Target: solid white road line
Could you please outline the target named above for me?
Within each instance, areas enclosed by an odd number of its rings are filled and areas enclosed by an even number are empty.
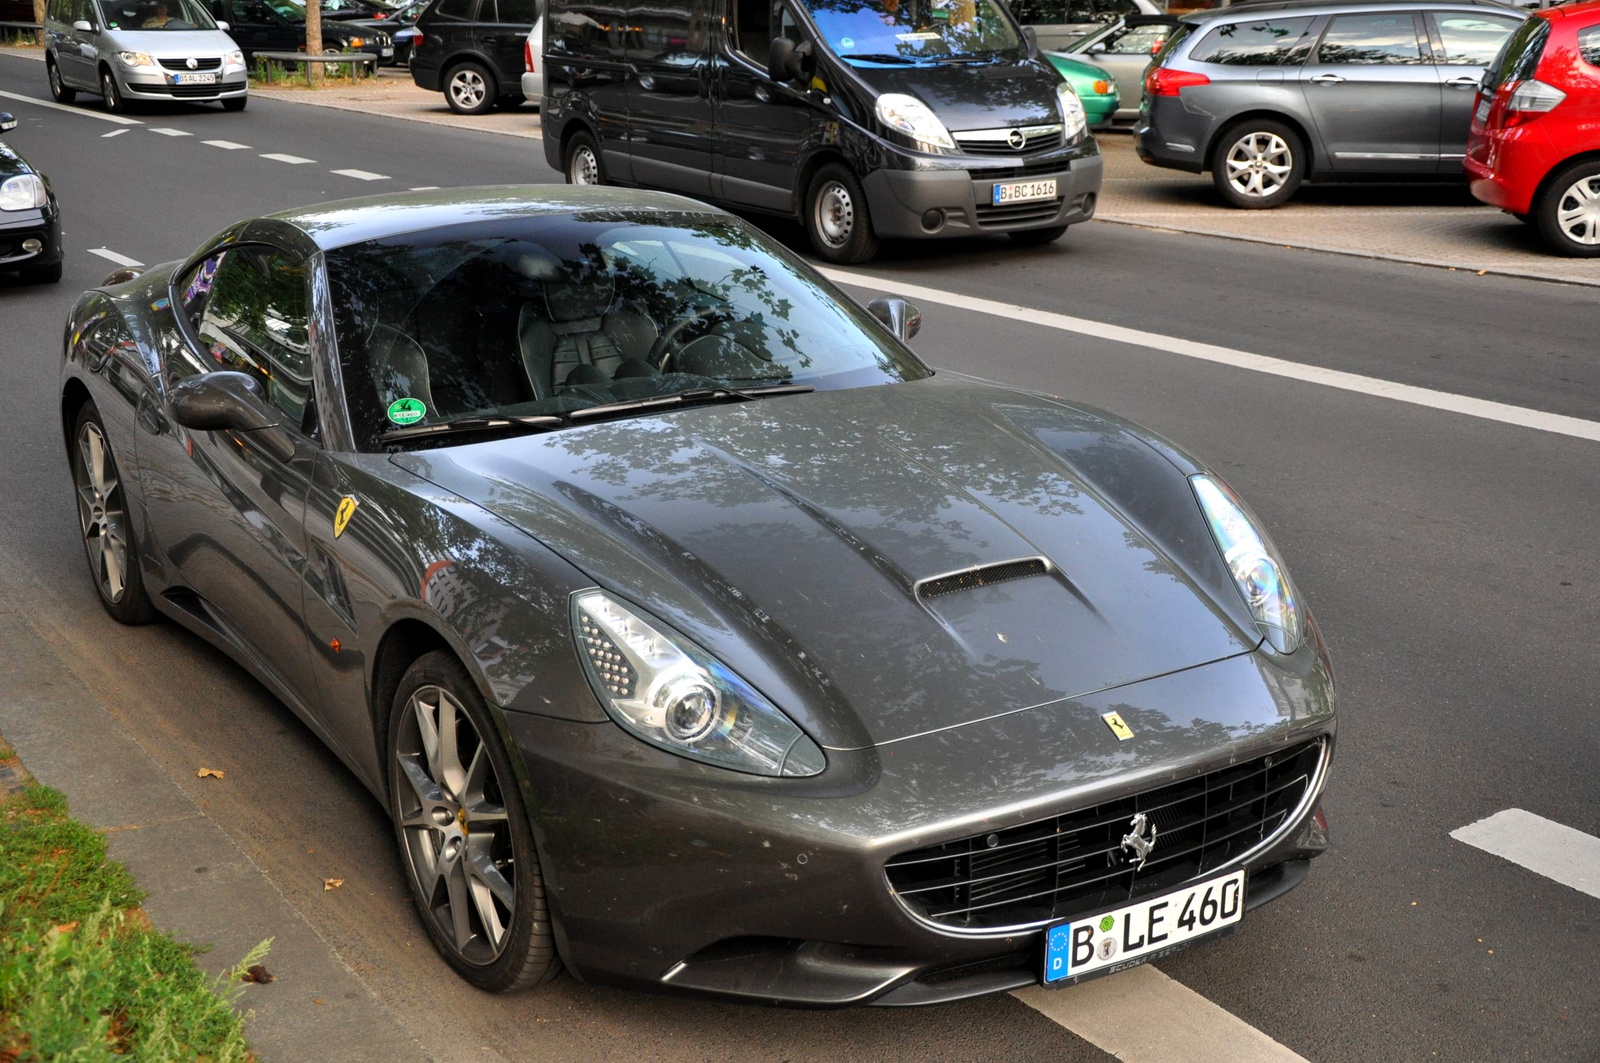
[[[1147,965],[1064,989],[1027,988],[1013,992],[1013,996],[1124,1063],[1307,1063],[1302,1057],[1230,1013],[1151,966]]]
[[[338,169],[329,171],[336,175],[344,176],[365,181],[389,180],[389,176],[358,169]]]
[[[129,267],[143,267],[143,263],[105,248],[88,249],[90,253],[108,260],[120,266]]]
[[[122,125],[142,125],[141,121],[120,115],[110,114],[101,111],[60,104],[6,91],[0,90],[0,97],[11,99],[39,106]]]
[[[410,188],[409,191],[417,192],[422,191],[437,190],[442,186],[415,186],[417,187]]]
[[[1451,832],[1451,837],[1517,864],[1588,895],[1600,898],[1600,839],[1524,810],[1511,808]]]
[[[101,135],[102,138],[113,138],[124,134],[130,131],[125,127],[123,127]]]
[[[249,150],[251,146],[226,140],[207,140],[202,142],[203,144],[226,150]]]
[[[192,133],[179,129],[167,127],[153,127],[148,131],[158,134],[170,137],[181,137],[192,136]]]
[[[297,165],[314,163],[315,160],[292,155],[277,153],[265,153],[259,156],[266,159],[277,161],[292,165]]]
[[[871,288],[916,299],[1201,360],[1522,427],[1600,442],[1600,422],[1424,388],[1071,316],[922,286],[897,280],[819,266],[821,273],[838,283]]]

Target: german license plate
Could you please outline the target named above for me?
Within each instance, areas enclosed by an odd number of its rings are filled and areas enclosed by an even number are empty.
[[[395,50],[391,47],[385,47],[381,49],[381,55],[385,57],[393,56]]]
[[[215,84],[218,76],[214,73],[183,73],[174,75],[174,84],[183,85]]]
[[[993,185],[992,204],[998,205],[1052,199],[1057,198],[1057,181],[1052,178],[1047,180],[998,183]]]
[[[1488,117],[1491,105],[1491,100],[1486,96],[1480,95],[1476,105],[1474,118],[1477,122],[1482,123],[1486,122]]]
[[[1245,871],[1241,871],[1082,919],[1056,925],[1047,929],[1042,982],[1046,986],[1069,984],[1081,977],[1141,964],[1178,946],[1224,929],[1242,920]]]

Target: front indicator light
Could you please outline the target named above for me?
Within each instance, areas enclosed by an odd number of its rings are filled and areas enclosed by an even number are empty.
[[[764,696],[706,652],[603,591],[591,590],[573,596],[573,630],[586,675],[609,715],[634,736],[677,755],[742,772],[773,777],[797,777],[819,774],[827,763],[820,747]]]
[[[1110,82],[1104,79],[1100,79],[1093,82],[1093,92],[1098,95],[1108,95],[1112,90],[1112,86]]]
[[[1279,653],[1292,653],[1302,644],[1304,637],[1303,612],[1285,566],[1274,547],[1241,501],[1219,479],[1201,473],[1191,478],[1192,487],[1225,562],[1261,633]]]

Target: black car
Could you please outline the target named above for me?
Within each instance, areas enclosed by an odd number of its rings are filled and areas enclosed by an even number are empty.
[[[415,2],[399,7],[390,9],[381,17],[359,17],[346,20],[346,25],[388,35],[392,39],[394,52],[392,57],[381,61],[380,66],[408,63],[415,34],[415,22],[428,5],[428,0],[415,0]],[[324,4],[324,18],[328,17],[326,4]],[[346,0],[329,0],[333,3],[342,3]]]
[[[525,101],[519,87],[525,67],[524,45],[539,16],[537,0],[433,0],[417,20],[410,65],[414,82],[425,90],[442,91],[451,110],[461,114],[484,114],[499,105],[516,106]]]
[[[63,255],[58,203],[47,179],[32,168],[20,154],[0,140],[0,271],[17,271],[26,282],[53,283],[61,280]],[[8,132],[18,125],[12,114],[0,112],[0,133]]]
[[[216,20],[228,22],[230,35],[244,52],[246,63],[252,63],[255,51],[303,51],[306,45],[305,6],[293,0],[207,0],[207,6]],[[392,55],[392,42],[387,33],[351,26],[324,15],[322,23],[322,47],[325,52],[346,51],[370,51],[385,59],[385,48]]]
[[[543,128],[546,157],[574,183],[615,183],[660,189],[795,218],[807,227],[815,253],[834,263],[862,262],[874,255],[880,237],[938,238],[1003,232],[1024,243],[1050,242],[1093,214],[1103,163],[1080,101],[998,0],[949,5],[942,0],[660,0],[617,15],[610,0],[552,0],[546,29],[546,97]]]
[[[323,0],[321,7],[323,20],[348,21],[358,20],[367,21],[384,21],[393,9],[389,5],[373,2],[373,0]]]

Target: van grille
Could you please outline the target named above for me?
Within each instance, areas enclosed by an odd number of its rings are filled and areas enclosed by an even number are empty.
[[[1221,869],[1280,832],[1306,796],[1323,754],[1324,740],[1317,740],[1160,788],[1055,817],[901,854],[887,861],[886,872],[897,898],[915,913],[936,923],[972,929],[1036,925],[1123,904],[1139,897],[1171,890],[1190,880]],[[1120,846],[1136,813],[1144,813],[1157,829],[1155,845],[1143,867],[1137,868]]]
[[[1027,223],[1054,219],[1060,212],[1061,198],[1045,201],[997,205],[978,203],[976,207],[976,222],[982,228],[993,228],[1010,227]]]

